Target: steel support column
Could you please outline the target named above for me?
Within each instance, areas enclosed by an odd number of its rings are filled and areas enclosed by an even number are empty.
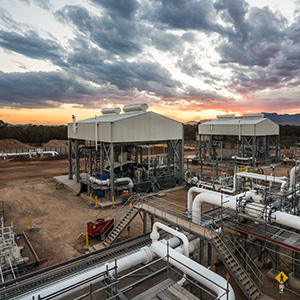
[[[79,152],[78,141],[76,138],[75,143],[75,151],[76,165],[76,169],[75,173],[76,171],[75,177],[76,175],[76,182],[79,183],[80,175],[80,165]]]
[[[210,267],[212,263],[212,247],[211,243],[208,243],[207,253],[208,261],[208,267]]]
[[[143,233],[146,234],[147,232],[147,213],[145,212],[143,212]]]
[[[199,254],[199,262],[202,266],[204,262],[204,239],[200,238]]]
[[[68,179],[70,180],[73,179],[73,173],[72,158],[72,141],[73,143],[72,139],[69,138],[68,141],[68,154],[69,170],[69,175]]]
[[[114,167],[114,144],[112,143],[110,143],[110,175],[111,185],[110,189],[111,193],[111,200],[115,195],[115,184]]]

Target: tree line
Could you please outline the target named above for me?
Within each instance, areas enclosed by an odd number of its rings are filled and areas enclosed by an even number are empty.
[[[46,126],[42,125],[22,126],[10,126],[0,120],[0,139],[15,139],[27,144],[40,144],[45,143],[52,139],[67,140],[67,126],[63,125],[59,126]],[[300,143],[300,126],[290,125],[280,125],[280,143],[281,147],[294,147],[298,143]],[[187,124],[184,127],[184,137],[185,143],[192,145],[196,142],[196,135],[198,131],[198,124],[193,125]]]
[[[52,139],[65,140],[67,139],[67,126],[63,125],[59,126],[45,126],[41,125],[21,126],[11,126],[4,123],[0,121],[0,139],[15,139],[26,144],[42,144],[47,142]]]

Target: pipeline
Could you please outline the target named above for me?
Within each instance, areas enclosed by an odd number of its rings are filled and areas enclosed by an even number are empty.
[[[276,208],[270,205],[266,206],[262,204],[254,202],[250,202],[249,198],[245,197],[238,203],[237,200],[241,195],[234,196],[230,196],[220,195],[219,193],[213,192],[208,193],[204,192],[196,196],[193,202],[192,209],[192,220],[194,223],[201,224],[202,203],[209,203],[213,205],[220,206],[233,210],[238,209],[244,213],[256,218],[266,220],[271,223],[272,222],[299,230],[300,230],[300,217],[284,212],[279,211],[275,211]],[[240,205],[239,207],[236,205]]]
[[[199,239],[195,239],[189,243],[188,238],[194,237],[190,235],[187,237],[183,234],[162,224],[157,222],[153,228],[152,235],[153,238],[151,246],[142,248],[138,251],[130,254],[117,260],[117,272],[120,273],[141,263],[147,264],[157,255],[163,258],[169,252],[171,257],[168,261],[182,271],[197,280],[218,295],[220,299],[225,300],[227,296],[226,292],[227,286],[227,281],[222,277],[194,261],[189,258],[186,254],[186,249],[189,249],[189,253],[195,251],[199,245]],[[67,291],[62,295],[65,297],[78,291],[89,285],[100,281],[104,279],[104,275],[96,276],[104,273],[108,270],[110,276],[115,276],[115,261],[113,260],[105,264],[93,266],[94,268],[75,275],[64,280],[58,281],[41,288],[37,291],[31,291],[15,299],[29,300],[46,297],[52,294],[52,299],[57,299],[63,296],[58,292],[77,283],[84,282],[83,284]],[[157,228],[161,228],[177,236],[167,240],[158,241],[158,236]],[[231,286],[229,285],[228,299],[235,300],[234,292]],[[184,242],[183,246],[178,246],[180,243],[180,239]],[[87,278],[93,278],[95,275],[95,279],[87,282]],[[177,246],[177,249],[172,248]]]
[[[195,193],[202,194],[200,193],[205,193],[215,195],[219,195],[221,194],[214,191],[212,191],[197,187],[192,187],[188,190],[187,199],[187,210],[189,217],[193,213],[191,212],[195,210],[192,208],[193,204],[193,194]],[[252,191],[249,191],[236,195],[234,199],[241,197],[243,197],[248,200],[249,200],[252,195],[253,195],[254,191],[250,190]],[[226,197],[226,202],[228,198],[228,195],[223,195],[223,197]]]
[[[255,179],[263,181],[272,182],[281,184],[281,190],[279,191],[283,192],[287,183],[287,178],[285,177],[278,177],[267,175],[260,174],[248,172],[240,172],[235,174],[237,175],[235,176],[239,177]],[[292,175],[292,170],[291,173]]]
[[[89,178],[89,182],[97,184],[101,186],[109,186],[111,185],[111,181],[110,179],[102,180],[98,179],[94,176],[90,176]],[[115,184],[119,184],[120,183],[124,184],[128,186],[128,188],[133,188],[134,186],[133,181],[128,177],[124,177],[122,178],[118,178],[114,180]]]

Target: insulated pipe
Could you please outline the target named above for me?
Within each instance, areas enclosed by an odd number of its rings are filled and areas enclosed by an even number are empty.
[[[187,199],[187,208],[188,214],[191,214],[192,210],[193,196],[194,193],[199,193],[197,194],[204,193],[215,193],[215,192],[207,190],[203,188],[196,187],[192,187],[188,190]]]
[[[290,174],[290,190],[292,190],[295,186],[295,178],[296,172],[299,172],[299,168],[300,168],[299,166],[296,166],[292,168]]]
[[[115,273],[115,262],[114,260],[106,264],[101,265],[82,273],[78,273],[74,276],[65,280],[61,281],[55,282],[37,291],[32,291],[22,295],[16,298],[17,299],[27,300],[38,299],[39,296],[44,297],[48,296],[53,293],[57,293],[61,290],[71,286],[76,283],[78,283],[91,277],[95,276],[104,272],[108,269],[112,270],[108,273],[113,277]],[[122,272],[141,263],[148,263],[152,260],[154,255],[149,247],[143,247],[138,251],[121,258],[117,260],[118,264],[118,273]],[[104,275],[96,279],[85,284],[81,286],[63,294],[64,298],[68,295],[72,294],[81,289],[92,284],[100,281],[104,279]],[[162,244],[167,244],[171,247],[175,247],[180,244],[180,240],[178,237],[174,237],[166,241],[166,240],[159,241]],[[197,238],[191,242],[190,249],[194,251],[197,247]],[[184,248],[179,247],[175,250],[182,252]],[[57,299],[62,297],[62,295],[52,298]],[[194,236],[189,235],[188,238],[192,238]]]
[[[110,186],[111,182],[111,180],[110,179],[102,180],[98,179],[94,176],[90,176],[89,179],[89,180],[91,183],[95,183],[99,185],[101,185]],[[115,183],[122,183],[128,185],[129,188],[133,188],[134,185],[132,180],[128,177],[125,177],[121,178],[115,179]]]
[[[224,278],[203,266],[192,260],[184,255],[177,252],[173,249],[168,247],[160,241],[152,242],[151,249],[154,253],[160,257],[166,257],[168,253],[170,256],[168,259],[169,263],[179,269],[184,273],[190,276],[217,294],[219,300],[234,300],[235,298],[234,292],[230,284],[228,284],[229,291],[227,299],[227,292],[226,294],[227,286],[227,282]],[[165,261],[167,258],[164,258]]]
[[[224,208],[228,208],[234,210],[236,209],[236,201],[234,197],[222,195],[222,198],[220,194],[216,193],[201,193],[195,197],[192,207],[192,222],[197,224],[201,224],[202,204],[204,202],[219,206],[223,206]]]
[[[241,204],[243,208],[243,212],[255,218],[266,219],[271,222],[274,220],[278,224],[290,227],[296,229],[300,230],[300,216],[292,215],[288,213],[279,211],[272,212],[272,206],[266,206],[262,204],[254,202],[249,202],[244,198]],[[216,194],[214,195],[210,193],[203,193],[196,196],[193,202],[192,221],[197,224],[201,224],[202,203],[209,203],[214,205],[221,206],[234,210],[236,210],[236,201],[237,197],[228,196],[222,200],[221,196]]]
[[[223,188],[221,188],[221,192],[222,190],[223,192],[231,194],[235,192],[236,190],[236,177],[237,177],[235,173],[233,176],[233,188],[231,190]]]
[[[189,242],[187,236],[180,232],[174,229],[169,227],[166,225],[159,222],[155,222],[153,225],[151,235],[150,233],[150,238],[151,238],[153,242],[157,242],[159,238],[160,234],[159,236],[158,228],[159,228],[177,237],[182,240],[183,244],[184,253],[188,258],[189,256]]]
[[[216,195],[220,195],[220,193],[213,191],[212,191],[197,187],[192,187],[188,190],[187,199],[187,210],[189,215],[193,214],[192,213],[192,210],[195,210],[191,207],[193,207],[193,194],[196,193],[200,194],[203,193]],[[234,196],[229,196],[231,197],[235,197],[231,199],[235,199],[242,196],[247,198],[248,200],[253,193],[253,191],[247,191]],[[223,197],[226,197],[226,202],[228,198],[228,195],[223,195]]]
[[[124,178],[119,178],[115,179],[115,183],[122,183],[127,182],[126,185],[128,185],[129,188],[133,188],[134,187],[133,180],[132,182],[131,178],[127,177],[122,177]]]
[[[295,215],[294,215],[279,211],[278,211],[271,213],[271,220],[274,219],[276,223],[290,227],[295,229],[300,230],[300,217]]]
[[[64,289],[89,278],[105,272],[108,269],[112,269],[108,272],[112,277],[115,273],[115,260],[110,262],[96,267],[86,272],[78,273],[74,276],[62,281],[58,281],[43,288],[37,291],[33,291],[21,296],[15,299],[29,300],[36,299],[40,296],[41,298],[49,296],[51,294],[56,293]],[[132,267],[141,263],[147,263],[151,261],[153,257],[153,255],[149,247],[143,247],[138,251],[121,258],[117,261],[118,263],[118,267],[117,269],[118,273],[126,270]],[[77,291],[85,287],[100,281],[104,279],[104,275],[94,280],[87,283],[81,286],[63,294],[64,297]],[[57,299],[62,297],[62,295],[52,298]]]
[[[110,179],[102,180],[95,178],[97,177],[91,176],[89,178],[89,182],[98,184],[99,185],[105,185],[109,186],[110,182]]]
[[[281,184],[281,192],[283,192],[285,187],[287,184],[287,178],[285,177],[277,177],[269,175],[270,176],[266,175],[260,174],[248,172],[240,172],[235,175],[238,177],[250,178],[265,181],[272,182]],[[292,170],[291,173],[292,175]]]

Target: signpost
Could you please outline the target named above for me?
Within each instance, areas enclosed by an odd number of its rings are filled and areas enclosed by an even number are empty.
[[[283,284],[288,278],[288,277],[285,273],[281,272],[274,278],[279,282],[279,288],[280,300],[282,299],[283,290],[284,288],[284,284]]]

